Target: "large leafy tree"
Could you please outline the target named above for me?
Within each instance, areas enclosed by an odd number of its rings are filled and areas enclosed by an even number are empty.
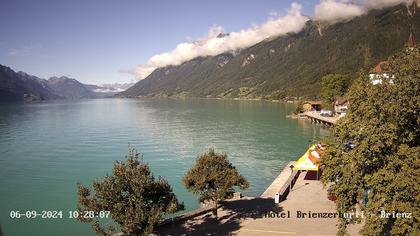
[[[232,195],[235,186],[244,189],[248,188],[249,184],[245,177],[239,174],[238,170],[230,163],[226,154],[224,153],[216,153],[214,149],[210,148],[208,151],[198,156],[195,164],[186,174],[183,179],[183,182],[187,190],[200,195],[200,202],[205,202],[207,201],[214,202],[215,206],[214,211],[213,211],[217,218],[217,210],[219,201],[225,200]]]
[[[337,96],[343,96],[346,92],[349,86],[349,81],[351,80],[347,76],[339,74],[329,74],[325,76],[323,76],[321,82],[322,80],[321,94],[320,94],[322,102],[323,107],[330,109],[333,107],[333,104]]]
[[[113,221],[119,225],[119,229],[125,235],[149,235],[153,230],[153,226],[161,219],[164,214],[173,213],[183,208],[183,205],[179,203],[169,184],[165,179],[160,177],[155,179],[148,165],[144,163],[139,155],[133,148],[129,147],[128,155],[124,162],[116,162],[114,165],[113,173],[93,182],[93,193],[85,186],[78,184],[78,202],[79,220],[85,222],[90,222],[95,232],[101,235],[112,235],[116,229],[112,225],[104,226],[100,220],[96,218],[83,217],[84,213],[88,211],[98,212],[109,211]]]
[[[390,79],[384,78],[381,84],[373,85],[366,74],[362,73],[349,90],[349,99],[350,105],[347,115],[339,121],[332,134],[327,154],[320,164],[324,171],[322,179],[329,186],[329,191],[337,197],[337,210],[341,213],[352,212],[359,208],[365,213],[364,225],[361,234],[366,235],[419,235],[420,195],[420,186],[417,182],[420,178],[419,140],[420,128],[420,57],[419,48],[405,50],[389,59],[390,71]],[[347,225],[356,221],[342,218],[340,222],[340,234],[345,234]],[[381,216],[381,213],[408,213],[412,217]]]

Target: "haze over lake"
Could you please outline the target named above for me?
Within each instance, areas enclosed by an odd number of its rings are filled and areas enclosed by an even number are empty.
[[[44,235],[94,235],[89,224],[80,223],[73,219],[68,219],[68,211],[75,210],[77,201],[76,182],[91,186],[92,180],[111,173],[114,161],[123,159],[127,152],[128,143],[133,145],[150,165],[154,174],[166,177],[180,200],[185,202],[187,211],[198,207],[196,197],[187,192],[181,182],[181,178],[193,164],[197,155],[212,146],[218,151],[225,151],[233,163],[250,182],[250,188],[243,194],[258,197],[268,186],[288,161],[295,160],[305,152],[311,141],[320,136],[326,135],[328,131],[305,122],[286,118],[295,108],[292,104],[251,101],[211,100],[163,100],[99,99],[97,100],[55,101],[29,104],[17,103],[0,104],[0,222],[5,235],[28,235],[32,232]],[[63,210],[63,219],[11,219],[9,213],[13,210],[18,210],[23,213],[28,210]]]

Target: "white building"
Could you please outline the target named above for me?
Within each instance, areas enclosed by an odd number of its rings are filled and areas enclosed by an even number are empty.
[[[389,65],[387,61],[382,61],[376,66],[372,69],[369,75],[371,83],[375,85],[378,84],[382,84],[383,80],[386,79],[390,79],[389,70]],[[392,79],[391,78],[390,83],[393,83]]]

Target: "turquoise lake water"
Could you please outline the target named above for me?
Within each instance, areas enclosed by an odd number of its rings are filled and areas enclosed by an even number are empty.
[[[0,104],[0,224],[5,236],[14,235],[94,235],[89,225],[68,218],[68,211],[75,210],[77,202],[76,182],[91,186],[92,180],[112,172],[114,160],[123,160],[129,143],[144,155],[144,160],[149,163],[154,174],[166,177],[180,200],[185,202],[187,210],[198,207],[196,197],[186,191],[181,182],[181,178],[193,164],[197,155],[213,146],[219,151],[226,151],[231,161],[250,182],[250,188],[243,194],[257,197],[266,189],[288,161],[296,159],[304,153],[313,139],[326,135],[328,131],[320,127],[310,125],[308,122],[285,118],[295,109],[293,104],[251,101],[191,100],[153,100],[104,99],[100,100],[57,101],[28,104],[12,103]],[[9,212],[18,210],[23,213],[29,210],[56,210],[63,211],[63,219],[12,219]]]

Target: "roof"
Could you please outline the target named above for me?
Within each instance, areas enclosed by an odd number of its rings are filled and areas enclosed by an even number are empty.
[[[411,31],[408,39],[408,47],[415,47],[415,39],[413,34],[412,33]]]
[[[335,103],[337,105],[342,105],[347,103],[348,102],[347,98],[343,97],[337,97]]]
[[[321,101],[308,101],[304,102],[304,104],[319,105],[321,105]]]
[[[378,63],[371,71],[371,73],[373,73],[380,74],[385,73],[389,71],[389,65],[388,61],[382,61]]]

